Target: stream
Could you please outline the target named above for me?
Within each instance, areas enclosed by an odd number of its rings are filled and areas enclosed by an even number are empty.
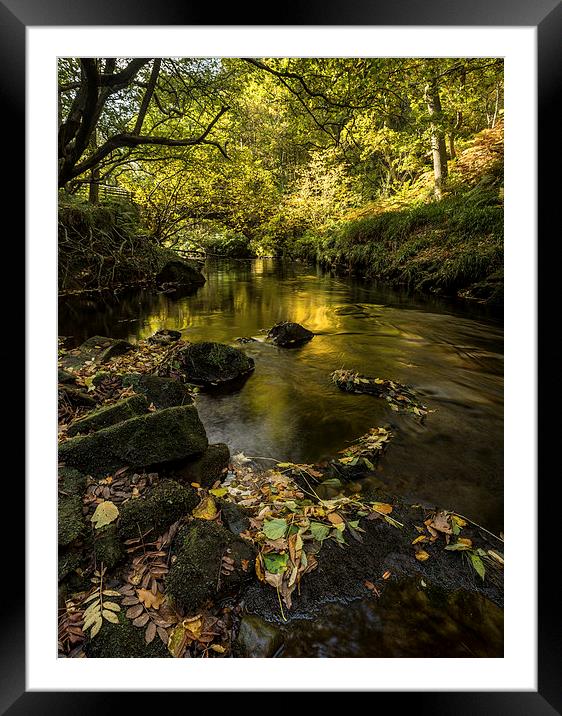
[[[207,260],[204,267],[207,283],[190,296],[179,297],[142,289],[97,301],[83,297],[60,299],[58,331],[76,345],[95,334],[138,341],[163,328],[181,330],[185,340],[226,342],[240,347],[255,360],[255,371],[239,391],[228,394],[199,394],[196,403],[210,442],[226,442],[234,454],[296,462],[315,462],[336,454],[373,426],[390,426],[393,438],[374,479],[386,489],[410,500],[452,509],[497,534],[503,530],[503,326],[501,316],[491,314],[479,305],[413,295],[351,277],[337,277],[309,266],[270,259],[246,260]],[[408,587],[401,598],[419,605],[409,631],[400,618],[400,599],[385,600],[378,611],[366,602],[345,611],[345,616],[318,621],[312,631],[309,625],[287,642],[283,656],[425,656],[427,641],[435,629],[433,605],[418,595],[419,586]],[[441,611],[456,644],[439,656],[501,656],[502,611],[467,595]],[[371,376],[393,379],[413,387],[424,404],[432,410],[423,424],[411,414],[392,412],[385,401],[365,395],[345,394],[330,382],[330,373],[339,368],[352,369]],[[280,349],[264,341],[267,329],[282,319],[299,322],[316,334],[312,341],[298,349]],[[258,339],[242,345],[232,342],[239,336]],[[388,647],[376,647],[383,633]]]

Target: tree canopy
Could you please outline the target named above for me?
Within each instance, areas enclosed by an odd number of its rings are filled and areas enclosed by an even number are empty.
[[[430,200],[440,199],[447,190],[450,163],[477,133],[496,124],[503,111],[503,61],[495,58],[351,58],[66,58],[59,60],[59,187],[71,194],[89,186],[91,201],[97,201],[97,188],[102,184],[118,185],[132,192],[143,213],[144,222],[156,241],[166,245],[194,245],[218,234],[244,237],[266,249],[301,234],[313,223],[337,220],[350,210],[378,200],[396,197],[426,176]]]

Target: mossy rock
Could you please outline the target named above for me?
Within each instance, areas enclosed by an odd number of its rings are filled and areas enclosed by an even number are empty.
[[[73,437],[59,445],[59,461],[66,465],[91,474],[100,475],[107,474],[125,465],[141,469],[181,460],[201,454],[206,450],[208,443],[205,431],[194,406],[177,406],[139,416],[84,436]]]
[[[104,406],[91,412],[75,421],[70,425],[67,431],[67,435],[71,436],[90,433],[143,414],[148,413],[148,402],[145,396],[141,395],[134,395],[110,405]]]
[[[76,377],[71,373],[61,368],[58,368],[58,383],[65,384],[76,384]]]
[[[293,322],[282,322],[273,326],[266,337],[276,345],[283,347],[298,347],[309,341],[314,337],[314,333],[305,328],[300,324]]]
[[[121,562],[126,555],[125,550],[123,546],[115,524],[110,524],[94,531],[93,544],[93,549],[97,564],[103,563],[106,568],[111,569]]]
[[[85,525],[84,517],[82,511],[82,499],[76,495],[70,496],[59,495],[58,508],[58,544],[61,546],[67,546],[79,538],[84,533]]]
[[[78,550],[70,549],[72,550],[63,550],[58,557],[58,581],[62,582],[66,580],[80,567],[81,561],[81,556]]]
[[[202,456],[188,463],[175,473],[183,481],[197,483],[203,487],[210,487],[218,480],[222,480],[225,470],[228,466],[230,458],[230,452],[228,447],[225,443],[211,444]]]
[[[181,339],[181,332],[169,329],[161,329],[157,331],[152,336],[148,338],[148,342],[150,343],[162,345],[169,345],[172,343]]]
[[[124,615],[122,610],[118,614],[119,624],[114,624],[104,619],[101,629],[93,639],[88,639],[84,649],[88,658],[167,658],[171,656],[166,647],[157,635],[149,645],[145,640],[145,628],[135,627]]]
[[[232,382],[254,371],[254,361],[239,349],[224,344],[212,342],[198,342],[190,345],[178,352],[177,359],[187,381],[205,387],[217,386]]]
[[[68,496],[77,495],[82,496],[86,487],[86,475],[75,469],[68,467],[60,466],[58,469],[58,483],[59,491]]]
[[[163,532],[169,525],[188,514],[200,502],[195,489],[185,487],[172,480],[164,480],[158,484],[145,496],[128,501],[121,507],[119,521],[118,533],[122,540],[133,538],[145,533],[152,528],[152,536],[156,537]]]
[[[177,552],[175,561],[166,579],[166,592],[182,607],[189,613],[197,611],[206,601],[221,597],[236,590],[253,575],[255,551],[251,544],[235,536],[217,522],[196,519],[194,522],[181,529],[176,537],[174,548]],[[221,574],[219,580],[219,572],[223,556],[228,556],[234,560],[234,569],[229,575]]]
[[[187,387],[178,381],[173,379],[151,375],[145,375],[137,373],[132,373],[123,375],[123,386],[131,386],[136,393],[144,395],[149,403],[152,403],[157,409],[161,409],[170,407],[193,404],[193,398]]]
[[[82,390],[70,384],[58,384],[58,395],[59,401],[65,401],[69,403],[73,406],[78,406],[95,407],[97,403],[93,397]]]
[[[85,341],[77,348],[64,354],[61,358],[62,368],[75,368],[84,366],[86,362],[93,361],[98,364],[106,363],[114,357],[125,353],[133,349],[133,345],[127,341],[121,339],[117,339],[101,336],[93,336]]]

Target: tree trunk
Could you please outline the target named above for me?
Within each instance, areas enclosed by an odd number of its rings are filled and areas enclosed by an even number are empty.
[[[448,140],[449,138],[449,151],[450,159],[452,160],[456,158],[456,151],[455,144],[454,131],[452,131],[449,135]]]
[[[444,185],[445,185],[448,173],[447,156],[445,138],[442,127],[442,111],[440,98],[437,83],[433,82],[427,85],[425,89],[425,98],[427,105],[429,114],[432,119],[431,126],[431,147],[432,151],[435,183],[434,186],[434,194],[437,199],[441,199]]]
[[[91,172],[91,179],[89,185],[89,194],[88,199],[89,203],[93,204],[97,204],[99,201],[99,186],[100,172],[98,167],[94,167]]]

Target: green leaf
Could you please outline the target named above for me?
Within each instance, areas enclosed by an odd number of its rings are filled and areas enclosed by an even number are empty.
[[[337,478],[330,478],[321,482],[322,486],[340,487],[342,486],[342,482]]]
[[[314,539],[321,542],[328,537],[330,530],[328,526],[322,523],[318,522],[311,522],[310,526],[310,530]]]
[[[273,540],[278,539],[284,537],[285,533],[287,529],[287,523],[285,519],[275,518],[264,522],[263,531],[267,538]]]
[[[119,510],[113,502],[109,501],[104,501],[98,505],[91,519],[96,529],[98,529],[109,524],[117,519],[119,515]]]
[[[228,490],[227,488],[223,487],[219,488],[213,489],[208,490],[210,491],[208,492],[216,497],[221,497],[227,494]]]
[[[284,572],[287,566],[288,560],[288,554],[271,553],[266,554],[262,554],[265,568],[268,573],[277,574]]]
[[[470,552],[469,556],[473,567],[480,577],[484,580],[485,572],[485,567],[482,561],[478,555]]]
[[[455,551],[460,551],[469,550],[471,549],[470,545],[468,545],[461,543],[457,542],[457,543],[447,545],[444,550]]]

